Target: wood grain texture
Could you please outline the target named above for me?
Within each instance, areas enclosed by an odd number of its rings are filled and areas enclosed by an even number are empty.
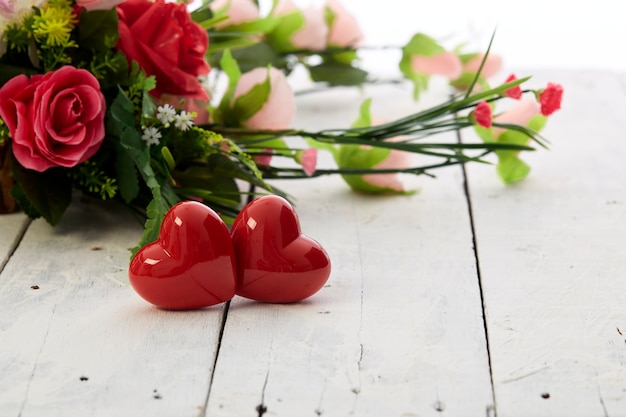
[[[552,141],[552,151],[526,156],[535,170],[526,181],[513,187],[499,187],[489,167],[470,166],[471,198],[474,208],[480,263],[487,313],[498,417],[552,416],[585,417],[626,416],[626,319],[624,306],[626,265],[624,250],[626,246],[626,122],[624,116],[626,105],[625,77],[611,72],[537,72],[532,81],[538,88],[548,81],[560,81],[565,89],[563,109],[550,120],[544,134]]]
[[[191,312],[166,312],[151,307],[137,296],[126,283],[129,248],[139,240],[141,226],[124,212],[76,203],[70,209],[59,226],[54,229],[41,220],[34,221],[0,277],[0,416],[17,416],[194,416],[200,414],[205,404],[221,323],[222,307]]]
[[[470,228],[460,169],[455,167],[441,172],[437,180],[421,177],[422,192],[412,197],[369,197],[351,193],[339,177],[326,178],[285,185],[295,198],[303,232],[321,242],[331,255],[333,270],[327,286],[309,300],[295,305],[262,305],[238,298],[233,301],[228,317],[206,416],[233,416],[252,415],[261,410],[272,416],[420,416],[437,415],[443,411],[450,416],[484,415],[492,403],[490,380]],[[318,128],[331,127],[336,121],[353,119],[359,102],[352,91],[307,100],[303,107],[313,109],[326,103],[333,109],[308,113],[302,122],[315,123]],[[402,109],[402,95],[386,88],[387,97],[374,97],[374,105],[383,104],[387,117]]]

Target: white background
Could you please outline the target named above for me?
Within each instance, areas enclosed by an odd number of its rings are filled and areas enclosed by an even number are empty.
[[[485,49],[493,30],[497,28],[493,51],[504,58],[505,67],[518,68],[553,68],[626,70],[626,26],[623,9],[625,3],[621,0],[570,1],[562,0],[527,0],[520,2],[501,0],[388,0],[380,1],[358,0],[339,0],[358,19],[366,36],[366,45],[405,44],[415,32],[422,32],[443,41],[446,46],[452,47],[463,42],[471,41],[473,50]],[[297,5],[323,3],[313,0],[296,0]]]

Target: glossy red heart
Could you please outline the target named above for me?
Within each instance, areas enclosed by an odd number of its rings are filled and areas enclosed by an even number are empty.
[[[263,302],[280,303],[288,303],[302,300],[314,294],[324,286],[330,274],[331,266],[329,256],[319,243],[301,233],[299,221],[293,207],[282,197],[271,195],[258,198],[246,206],[236,218],[231,229],[231,234],[237,261],[237,295]]]
[[[162,223],[158,240],[144,247],[135,255],[130,264],[129,271],[130,283],[137,293],[147,301],[161,308],[179,310],[195,309],[213,305],[229,300],[235,295],[236,275],[235,256],[229,231],[225,224],[213,210],[200,203],[192,201],[186,201],[177,204],[169,210]]]

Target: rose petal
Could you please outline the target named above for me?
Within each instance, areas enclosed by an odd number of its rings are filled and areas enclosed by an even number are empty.
[[[516,124],[526,126],[532,118],[540,113],[540,105],[533,99],[526,97],[518,101],[509,109],[494,118],[494,122],[512,124]],[[496,140],[500,135],[506,131],[506,129],[493,126],[492,134]]]
[[[481,74],[482,78],[489,78],[498,73],[502,67],[502,59],[499,55],[489,54],[482,69]],[[466,62],[463,67],[464,72],[476,73],[480,67],[484,54],[478,54],[478,55]]]

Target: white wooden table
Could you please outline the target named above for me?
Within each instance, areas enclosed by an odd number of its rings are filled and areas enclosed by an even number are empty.
[[[626,116],[626,75],[611,72],[533,71],[535,86],[558,80],[565,88],[565,103],[544,131],[553,149],[525,155],[534,170],[525,182],[509,187],[500,184],[492,166],[474,165],[439,170],[437,179],[417,178],[421,191],[412,197],[368,197],[351,193],[337,176],[282,184],[295,198],[303,231],[323,244],[333,260],[333,271],[327,286],[307,301],[292,305],[260,304],[236,297],[231,303],[191,312],[162,311],[147,304],[134,293],[127,282],[128,249],[139,239],[141,228],[126,212],[75,202],[58,228],[14,214],[0,217],[0,417],[102,416],[205,417],[282,416],[381,416],[626,417]],[[322,105],[319,96],[301,97],[302,112],[297,124],[321,127],[339,119],[349,123],[355,116],[360,92],[349,90]],[[409,112],[412,106],[395,98],[398,91],[373,89],[374,106],[385,118]]]

